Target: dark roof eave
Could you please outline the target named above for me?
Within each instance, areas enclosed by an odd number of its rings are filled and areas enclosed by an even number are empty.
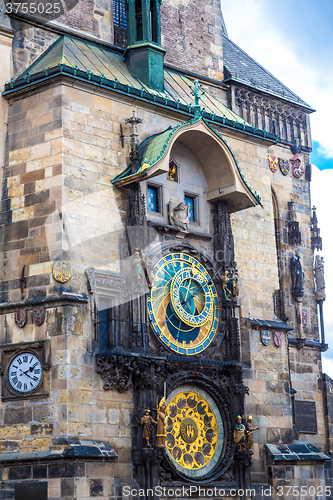
[[[294,104],[301,108],[309,113],[317,112],[316,110],[307,104],[303,101],[299,102],[296,100],[292,100],[289,98],[282,96],[276,92],[268,90],[250,83],[240,79],[231,76],[224,79],[223,82],[225,84],[235,83],[240,84],[244,86],[261,92],[269,96],[273,96],[285,102]]]

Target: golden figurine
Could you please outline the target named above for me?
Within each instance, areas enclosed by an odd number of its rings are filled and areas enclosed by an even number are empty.
[[[174,181],[176,180],[175,177],[177,172],[177,168],[175,163],[174,162],[170,162],[169,166],[169,170],[168,177],[170,181]]]
[[[230,279],[228,270],[227,270],[223,276],[222,275],[222,280],[223,298],[225,300],[230,301],[231,290],[228,287]]]
[[[158,407],[157,414],[157,424],[156,443],[157,447],[165,447],[166,431],[166,422],[167,418],[166,411],[166,402],[164,397],[163,397],[160,402]]]
[[[144,415],[141,419],[141,424],[143,427],[143,432],[142,436],[144,441],[144,445],[145,447],[149,447],[151,446],[151,442],[152,430],[153,424],[157,424],[150,415],[150,411],[149,409],[145,409],[145,411]]]
[[[244,450],[245,448],[245,427],[242,423],[242,418],[239,414],[236,419],[237,421],[234,431],[234,440],[236,444],[237,449],[240,450]]]
[[[252,448],[253,444],[253,432],[259,428],[258,426],[256,427],[252,427],[252,417],[250,414],[247,419],[246,428],[246,438],[247,448],[250,449]]]

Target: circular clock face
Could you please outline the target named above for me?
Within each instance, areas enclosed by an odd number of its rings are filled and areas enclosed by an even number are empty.
[[[152,287],[148,301],[148,312],[153,327],[160,339],[171,349],[179,354],[192,355],[199,353],[209,346],[215,335],[218,325],[218,298],[214,284],[208,272],[198,260],[186,254],[180,253],[170,253],[158,261],[155,267],[154,277]]]
[[[9,366],[8,373],[8,379],[9,383],[14,390],[21,393],[28,393],[36,389],[40,382],[42,377],[42,366],[40,360],[35,354],[28,352],[24,352],[14,357]]]
[[[224,441],[224,429],[220,412],[210,395],[200,388],[189,386],[182,386],[171,393],[168,399],[166,429],[166,449],[170,459],[178,471],[189,477],[196,478],[204,476],[213,469],[221,455]]]

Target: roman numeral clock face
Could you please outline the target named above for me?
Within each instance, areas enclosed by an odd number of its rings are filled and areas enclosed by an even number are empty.
[[[9,366],[8,373],[8,380],[11,387],[16,391],[23,394],[28,394],[36,389],[41,381],[42,377],[42,366],[40,360],[35,354],[28,352],[24,352],[14,357]]]
[[[151,292],[148,298],[148,311],[152,326],[162,342],[173,351],[185,355],[194,355],[200,353],[209,346],[214,337],[218,327],[218,299],[215,286],[208,272],[198,260],[189,255],[181,253],[170,253],[158,261],[156,265]]]

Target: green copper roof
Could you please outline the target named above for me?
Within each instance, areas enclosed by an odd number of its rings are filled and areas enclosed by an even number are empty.
[[[179,124],[175,127],[170,127],[163,132],[151,136],[141,143],[139,147],[139,151],[142,159],[139,169],[132,173],[132,163],[121,173],[112,180],[112,184],[122,179],[128,178],[146,170],[152,167],[166,154],[169,143],[175,133],[182,127],[200,120],[194,117],[192,120]]]
[[[153,98],[160,97],[166,101],[173,101],[179,105],[194,106],[194,98],[191,94],[193,82],[184,75],[173,70],[165,69],[165,89],[163,93],[149,88],[131,74],[126,65],[123,55],[107,47],[70,36],[61,36],[48,49],[17,78],[6,85],[6,92],[12,86],[13,90],[20,82],[26,85],[34,82],[35,76],[42,73],[46,76],[51,75],[52,69],[62,67],[72,68],[74,76],[80,76],[83,71],[93,83],[97,76],[99,81],[114,81],[121,85],[149,93]],[[221,116],[240,123],[249,124],[235,113],[228,109],[223,103],[213,96],[207,93],[201,98],[201,105],[210,113]]]
[[[112,180],[112,183],[116,183],[123,179],[127,179],[145,171],[149,171],[155,164],[161,160],[166,153],[170,142],[175,133],[181,128],[200,121],[202,117],[199,117],[177,125],[178,126],[172,128],[170,127],[161,133],[150,136],[140,144],[139,151],[142,159],[139,167],[136,171],[132,171],[132,163],[121,173]],[[210,128],[225,144],[229,150],[234,160],[242,180],[248,189],[256,199],[259,204],[263,207],[260,196],[254,191],[250,187],[242,173],[234,154],[227,142],[219,132],[209,123],[204,119],[204,121]]]
[[[164,68],[164,93],[149,88],[131,74],[127,67],[122,53],[106,46],[66,35],[60,37],[34,62],[19,76],[5,85],[4,96],[31,86],[39,84],[60,74],[120,93],[164,107],[180,112],[191,118],[195,112],[195,102],[193,94],[193,81],[184,74],[170,69]],[[206,86],[205,93],[201,98],[200,104],[204,111],[203,116],[211,122],[229,128],[241,129],[245,134],[254,135],[272,142],[277,142],[277,136],[255,128],[231,110],[221,101],[209,92]]]

